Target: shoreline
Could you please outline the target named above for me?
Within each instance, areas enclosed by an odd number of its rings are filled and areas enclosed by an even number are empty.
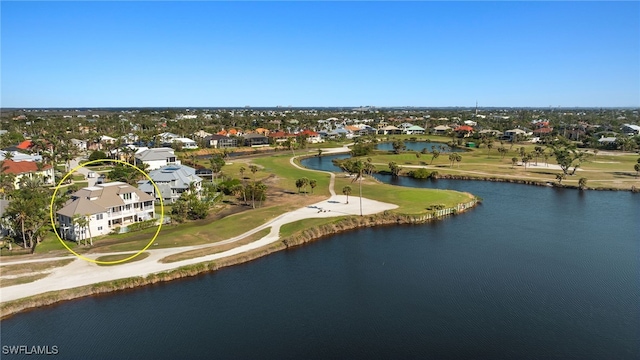
[[[59,303],[87,297],[129,290],[137,288],[213,272],[223,268],[247,263],[275,252],[289,249],[330,236],[362,228],[380,226],[421,224],[433,221],[438,221],[447,216],[456,215],[467,211],[477,206],[481,201],[474,199],[462,208],[457,209],[453,208],[440,210],[443,215],[426,214],[422,215],[409,215],[397,214],[387,211],[381,213],[362,216],[354,215],[330,224],[317,226],[278,240],[278,241],[253,250],[217,260],[201,262],[143,276],[137,276],[113,280],[67,289],[48,292],[10,301],[0,304],[0,320],[44,306],[52,306]]]
[[[513,183],[536,186],[542,186],[567,189],[581,190],[579,187],[575,185],[568,185],[560,184],[550,181],[515,179],[496,177],[490,176],[492,177],[472,176],[466,175],[444,174],[440,174],[437,178],[432,180],[436,181],[440,179],[451,180],[460,180],[479,181],[498,182]],[[629,189],[610,187],[585,187],[582,190],[609,191],[628,191],[634,193],[640,192],[640,188],[633,188]],[[401,176],[405,176],[410,177],[407,175],[398,175]]]

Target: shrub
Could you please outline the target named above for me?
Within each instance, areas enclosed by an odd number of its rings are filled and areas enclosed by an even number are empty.
[[[410,176],[415,179],[426,179],[430,178],[431,174],[426,168],[421,168],[409,172],[409,176]]]
[[[91,161],[108,158],[105,152],[97,150],[98,151],[93,151],[90,155],[88,159]],[[96,165],[98,165],[97,163]]]

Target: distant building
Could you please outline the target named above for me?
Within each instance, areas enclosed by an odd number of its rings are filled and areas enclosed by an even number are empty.
[[[53,185],[54,181],[54,171],[51,165],[38,163],[33,161],[26,161],[4,160],[2,166],[3,166],[2,173],[9,174],[13,174],[15,177],[14,186],[17,190],[19,187],[20,181],[24,178],[34,179],[40,177],[45,185]]]
[[[215,148],[226,148],[237,147],[238,145],[237,139],[234,137],[229,137],[221,135],[214,134],[214,135],[205,136],[204,140],[205,146]]]
[[[181,164],[180,160],[178,160],[173,149],[169,148],[151,148],[135,154],[135,159],[136,165],[144,164],[148,164],[148,170],[153,170],[158,169],[164,166],[172,164]]]
[[[621,129],[624,134],[629,135],[636,135],[640,134],[640,126],[636,125],[628,124],[624,124]]]
[[[269,140],[268,137],[260,134],[247,134],[243,136],[244,140],[244,145],[253,147],[254,146],[264,146],[269,144]]]

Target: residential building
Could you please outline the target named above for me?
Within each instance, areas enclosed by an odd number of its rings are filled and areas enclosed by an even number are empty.
[[[202,184],[202,178],[196,175],[196,170],[191,167],[183,165],[168,165],[149,172],[149,176],[157,186],[158,193],[152,182],[146,179],[138,182],[138,189],[153,196],[157,201],[161,196],[165,204],[174,202],[180,197],[183,192],[188,191],[191,185],[196,193],[201,192]]]
[[[202,138],[206,138],[207,136],[211,136],[212,134],[207,132],[203,130],[199,130],[192,135],[195,137]]]
[[[148,166],[147,170],[153,170],[158,169],[164,166],[172,164],[181,164],[180,160],[177,159],[175,155],[174,150],[170,148],[151,148],[135,154],[135,159],[136,165],[147,164]]]
[[[443,135],[447,134],[448,131],[452,129],[449,126],[445,125],[440,125],[438,126],[437,126],[432,129],[432,133],[435,135]]]
[[[401,134],[402,132],[402,130],[401,129],[397,127],[392,125],[388,125],[380,129],[378,129],[378,134],[388,135],[389,134]]]
[[[205,137],[204,142],[207,147],[220,148],[226,148],[237,147],[238,143],[236,138],[220,135],[214,134]]]
[[[425,129],[419,126],[415,125],[410,125],[412,126],[404,127],[402,128],[402,132],[403,134],[414,135],[423,134],[425,133]]]
[[[254,146],[268,146],[269,142],[269,141],[268,137],[260,134],[247,134],[243,136],[244,140],[244,145],[253,147]]]
[[[46,165],[35,161],[26,161],[4,160],[2,164],[2,173],[9,174],[13,174],[15,177],[14,185],[15,189],[19,188],[20,181],[24,178],[34,179],[40,177],[45,185],[54,185],[54,171],[51,165],[47,164]]]
[[[86,151],[87,149],[87,143],[85,140],[81,140],[77,139],[74,138],[69,141],[80,151]]]
[[[511,141],[515,140],[516,136],[520,136],[523,137],[529,135],[527,132],[521,129],[512,129],[504,132],[504,134],[502,138],[505,140]]]
[[[92,236],[98,236],[110,233],[116,228],[140,221],[155,219],[154,198],[130,185],[123,182],[111,182],[81,189],[71,195],[71,199],[57,213],[60,234],[62,238],[77,241]],[[80,228],[74,220],[77,217],[86,217],[88,221],[87,229]]]
[[[628,124],[624,124],[621,129],[624,134],[629,135],[631,136],[640,134],[640,126],[636,125]]]
[[[193,140],[188,138],[178,137],[179,138],[174,138],[171,143],[180,143],[182,147],[182,149],[197,149],[198,147],[197,143]]]
[[[320,135],[320,134],[314,131],[308,130],[303,130],[299,135],[303,136],[307,136],[307,142],[313,144],[324,142],[324,140]]]

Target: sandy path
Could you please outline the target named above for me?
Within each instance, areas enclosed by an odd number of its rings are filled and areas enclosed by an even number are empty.
[[[282,225],[304,219],[313,218],[322,218],[360,214],[359,202],[345,203],[346,195],[336,195],[334,190],[335,174],[331,174],[330,189],[331,195],[329,199],[283,214],[264,224],[235,237],[214,244],[210,244],[153,250],[148,250],[149,256],[144,260],[116,266],[99,266],[93,263],[78,259],[65,266],[54,269],[48,277],[29,283],[12,286],[0,289],[0,301],[5,302],[47,292],[67,289],[107,281],[138,276],[146,276],[150,274],[169,270],[184,266],[218,259],[239,254],[271,244],[279,240],[279,230]],[[190,250],[232,243],[267,228],[271,229],[268,235],[254,242],[219,253],[171,263],[160,263],[159,260],[167,256]],[[373,214],[396,208],[396,205],[385,203],[363,198],[362,203],[363,214]],[[41,261],[50,261],[58,258],[3,262],[0,266]],[[84,256],[94,259],[98,257],[113,254],[125,254],[133,252],[114,253],[84,254]],[[334,153],[348,151],[343,148],[337,148],[323,153]]]

